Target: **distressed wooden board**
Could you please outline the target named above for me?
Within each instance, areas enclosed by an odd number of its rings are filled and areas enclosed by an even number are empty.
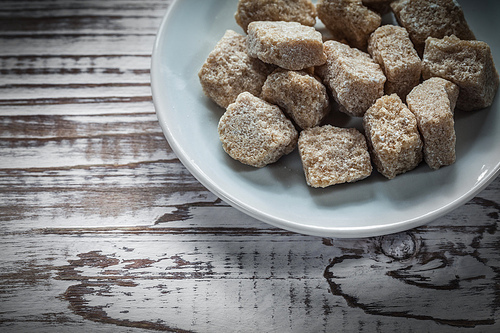
[[[257,221],[228,206],[198,183],[180,163],[164,138],[155,116],[149,84],[150,55],[157,28],[171,1],[147,0],[82,1],[51,0],[43,1],[3,1],[0,10],[0,186],[0,331],[5,332],[33,331],[44,332],[140,332],[163,331],[186,332],[500,332],[500,236],[500,179],[496,180],[469,203],[428,225],[395,235],[353,240],[327,239],[296,234]]]
[[[233,212],[231,220],[214,222],[226,214],[214,213],[215,208],[206,210],[204,219],[191,219],[189,227],[182,221],[165,222],[152,227],[78,228],[47,228],[4,234],[1,251],[7,254],[3,262],[2,280],[8,287],[1,292],[2,306],[12,310],[3,314],[3,324],[19,327],[26,321],[37,321],[52,325],[59,320],[63,326],[85,329],[88,321],[128,327],[144,327],[152,329],[209,332],[231,331],[236,326],[240,332],[271,331],[327,332],[334,328],[363,332],[402,330],[452,332],[492,332],[498,328],[498,293],[497,289],[499,248],[497,235],[499,204],[487,205],[477,210],[464,207],[455,212],[458,222],[452,226],[445,218],[431,225],[393,236],[354,240],[331,240],[290,233],[264,225]],[[479,210],[491,218],[480,226],[470,222]],[[51,307],[36,306],[40,302],[49,302]],[[219,207],[223,212],[232,208]],[[203,214],[194,209],[193,214]]]

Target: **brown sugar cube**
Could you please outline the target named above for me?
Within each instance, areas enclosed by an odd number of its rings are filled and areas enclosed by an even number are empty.
[[[381,16],[377,13],[369,9],[363,5],[362,0],[319,0],[316,6],[319,19],[323,22],[325,26],[334,36],[338,40],[346,39],[350,45],[360,49],[365,50],[367,45],[368,38],[373,31],[381,25]]]
[[[359,131],[354,128],[341,128],[328,125],[303,130],[300,134],[298,142],[299,153],[301,158],[307,184],[312,187],[326,187],[331,185],[349,182],[354,182],[368,177],[372,171],[372,167],[365,137]]]
[[[273,64],[286,69],[293,70],[301,70],[310,67],[318,66],[326,62],[326,57],[324,53],[322,35],[312,27],[306,26],[296,22],[283,22],[257,21],[248,24],[248,51],[250,56],[257,58],[266,63]]]
[[[369,54],[335,41],[327,41],[325,44],[325,52],[327,55],[327,60],[326,64],[317,68],[317,73],[331,90],[333,96],[340,106],[340,111],[356,117],[362,117],[368,108],[380,97],[384,94],[384,86],[386,79],[380,66],[371,58]]]
[[[425,40],[429,37],[442,38],[453,34],[462,39],[475,39],[474,35],[470,29],[467,23],[462,9],[456,0],[399,0],[391,3],[391,7],[399,24],[407,29],[417,51],[421,55],[424,48]]]
[[[422,66],[421,61],[413,45],[405,28],[392,25],[385,25],[378,28],[370,37],[368,44],[368,51],[372,57],[381,67],[387,79],[385,86],[385,94],[389,95],[395,92],[403,101],[411,90],[420,83],[421,72]]]
[[[231,30],[228,30],[209,55],[198,74],[204,93],[220,106],[224,108],[235,101],[238,95],[242,92],[246,91],[259,96],[262,87],[269,73],[272,72],[273,68],[257,59],[248,56],[247,52],[246,37],[243,36]]]
[[[416,116],[417,124],[423,140],[423,147],[424,159],[431,169],[438,169],[442,166],[450,165],[456,161],[455,150],[456,138],[454,126],[453,110],[459,91],[459,87],[447,80],[435,77],[427,80],[413,89],[407,97],[407,103],[410,110]]]
[[[422,143],[417,126],[417,122],[415,116],[406,106],[396,94],[382,96],[365,114],[363,120],[363,125],[373,161],[378,171],[388,179],[392,179],[397,175],[413,169],[422,161]]]
[[[490,48],[487,43],[481,41],[461,40],[453,35],[442,39],[428,38],[425,48],[423,60],[423,67],[422,74],[424,79],[436,76],[449,80],[459,86],[460,90],[456,108],[467,111],[476,110],[488,107],[492,104],[497,90],[499,86],[499,76],[494,64]]]
[[[249,23],[256,21],[279,21],[298,22],[307,26],[314,26],[316,22],[316,9],[314,4],[309,0],[261,0],[257,1],[253,0],[239,0],[237,10],[235,17],[236,21],[243,29],[246,32]]]
[[[273,104],[277,105],[287,114],[292,118],[299,127],[303,129],[317,126],[329,111],[329,100],[326,88],[319,80],[303,71],[289,71],[282,69],[276,69],[267,79],[262,88],[261,98]]]
[[[266,102],[259,98],[254,96],[248,92],[244,92],[238,96],[235,102],[228,107],[226,111],[219,120],[218,129],[219,137],[222,143],[223,149],[233,158],[245,164],[256,167],[262,167],[268,164],[276,162],[279,158],[293,151],[297,143],[298,133],[291,122],[278,107]]]

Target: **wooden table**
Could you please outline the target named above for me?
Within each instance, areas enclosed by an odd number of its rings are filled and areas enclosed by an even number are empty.
[[[150,89],[150,57],[157,28],[171,1],[165,0],[84,0],[8,1],[0,2],[0,255],[0,332],[147,332],[151,331],[200,332],[500,332],[500,178],[464,206],[426,226],[394,235],[362,239],[325,239],[283,231],[244,215],[210,193],[189,174],[170,149],[157,122]]]

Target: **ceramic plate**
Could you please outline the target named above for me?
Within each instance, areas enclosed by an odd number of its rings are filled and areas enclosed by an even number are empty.
[[[397,232],[420,226],[441,216],[464,204],[482,190],[498,175],[500,167],[500,119],[498,95],[492,107],[474,112],[456,112],[457,160],[455,164],[433,171],[424,163],[412,171],[388,180],[375,171],[369,178],[355,183],[332,186],[324,189],[315,189],[307,186],[297,150],[272,165],[259,169],[247,166],[233,160],[224,152],[218,139],[217,124],[224,111],[203,95],[197,74],[207,56],[228,28],[243,33],[233,18],[238,1],[216,0],[180,0],[173,3],[161,24],[154,47],[151,70],[153,99],[160,124],[170,145],[185,167],[207,188],[229,204],[251,216],[275,226],[292,231],[316,236],[345,238],[374,236]],[[493,1],[461,0],[461,4],[469,24],[479,40],[487,41],[492,49],[496,64],[500,64],[500,39],[496,37],[500,30],[499,11],[500,5]],[[360,128],[360,120],[334,113],[331,118],[334,125]]]

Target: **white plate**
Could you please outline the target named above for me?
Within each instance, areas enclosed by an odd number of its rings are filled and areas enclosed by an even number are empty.
[[[238,1],[216,0],[178,0],[172,4],[160,27],[154,47],[151,70],[153,98],[160,124],[170,145],[185,167],[207,188],[228,203],[251,216],[280,228],[306,234],[327,237],[361,237],[381,235],[405,230],[425,224],[464,204],[483,189],[498,175],[500,168],[500,120],[498,95],[492,108],[470,113],[456,111],[457,159],[456,164],[433,171],[423,163],[416,169],[391,180],[386,179],[376,172],[366,179],[356,183],[337,185],[324,189],[314,189],[307,186],[297,151],[283,158],[275,164],[259,169],[249,167],[231,159],[222,149],[217,132],[218,120],[224,111],[203,95],[197,74],[207,56],[228,28],[243,33],[233,18]],[[498,3],[494,1],[460,0],[466,17],[477,38],[488,42],[492,48],[496,64],[500,64],[500,39],[496,36],[500,30]],[[335,125],[360,127],[359,119],[351,119],[346,116],[338,116]]]

